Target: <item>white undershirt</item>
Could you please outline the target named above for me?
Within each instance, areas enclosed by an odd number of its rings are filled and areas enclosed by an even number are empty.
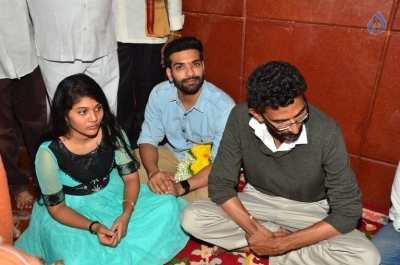
[[[272,136],[269,132],[265,124],[263,123],[259,123],[259,121],[253,117],[250,121],[249,124],[254,130],[255,135],[273,152],[282,151],[287,151],[292,149],[297,145],[303,144],[307,144],[308,143],[306,130],[305,124],[302,125],[302,130],[299,138],[295,141],[291,141],[285,140],[277,149],[274,140]]]

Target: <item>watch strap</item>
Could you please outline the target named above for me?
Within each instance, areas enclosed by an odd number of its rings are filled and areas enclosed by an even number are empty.
[[[186,180],[182,180],[184,181],[180,181],[180,183],[182,187],[185,191],[182,195],[182,196],[188,194],[190,191],[190,185],[188,181]]]

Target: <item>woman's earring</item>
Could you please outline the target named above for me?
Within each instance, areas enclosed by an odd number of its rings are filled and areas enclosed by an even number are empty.
[[[66,122],[66,126],[68,127],[69,126],[69,122],[67,120]]]

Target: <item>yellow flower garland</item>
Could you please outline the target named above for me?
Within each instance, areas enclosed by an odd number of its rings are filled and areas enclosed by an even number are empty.
[[[190,149],[191,154],[193,155],[196,160],[195,161],[190,167],[193,172],[193,175],[196,174],[211,163],[211,158],[210,160],[211,152],[211,144],[204,144],[200,145],[197,145]]]
[[[188,179],[189,178],[196,174],[204,168],[212,163],[211,152],[212,148],[212,144],[200,144],[191,148],[185,156],[180,162],[177,167],[177,172],[175,175],[176,182]]]

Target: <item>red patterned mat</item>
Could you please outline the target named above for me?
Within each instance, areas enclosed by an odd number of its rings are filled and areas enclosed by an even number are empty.
[[[175,258],[170,261],[167,265],[221,265],[219,264],[234,265],[238,264],[245,265],[268,265],[268,258],[264,258],[260,259],[252,254],[233,252],[229,252],[216,256],[211,255],[211,250],[212,246],[204,242],[199,241],[193,238],[191,238],[185,248],[181,252],[177,254]],[[364,208],[363,211],[363,217],[360,221],[358,229],[366,235],[366,237],[370,239],[383,225],[387,223],[388,219],[387,215],[370,209]]]
[[[229,252],[216,256],[211,255],[211,251],[212,245],[206,243],[193,238],[191,238],[185,248],[172,259],[167,265],[225,265],[234,265],[238,264],[243,265],[269,265],[268,257],[262,258],[261,259],[251,254],[233,252]],[[381,227],[383,227],[388,221],[387,210],[377,208],[371,205],[364,204],[362,220],[361,218],[357,229],[364,233],[367,238],[371,239]],[[245,184],[244,182],[240,182],[239,185],[238,190],[242,190]]]
[[[211,255],[211,250],[212,246],[206,243],[198,241],[195,239],[191,238],[188,243],[186,247],[173,259],[167,264],[170,265],[217,265],[221,264],[234,265],[238,264],[247,265],[268,265],[268,258],[259,259],[252,254],[241,253],[235,252],[229,252],[216,256]]]

